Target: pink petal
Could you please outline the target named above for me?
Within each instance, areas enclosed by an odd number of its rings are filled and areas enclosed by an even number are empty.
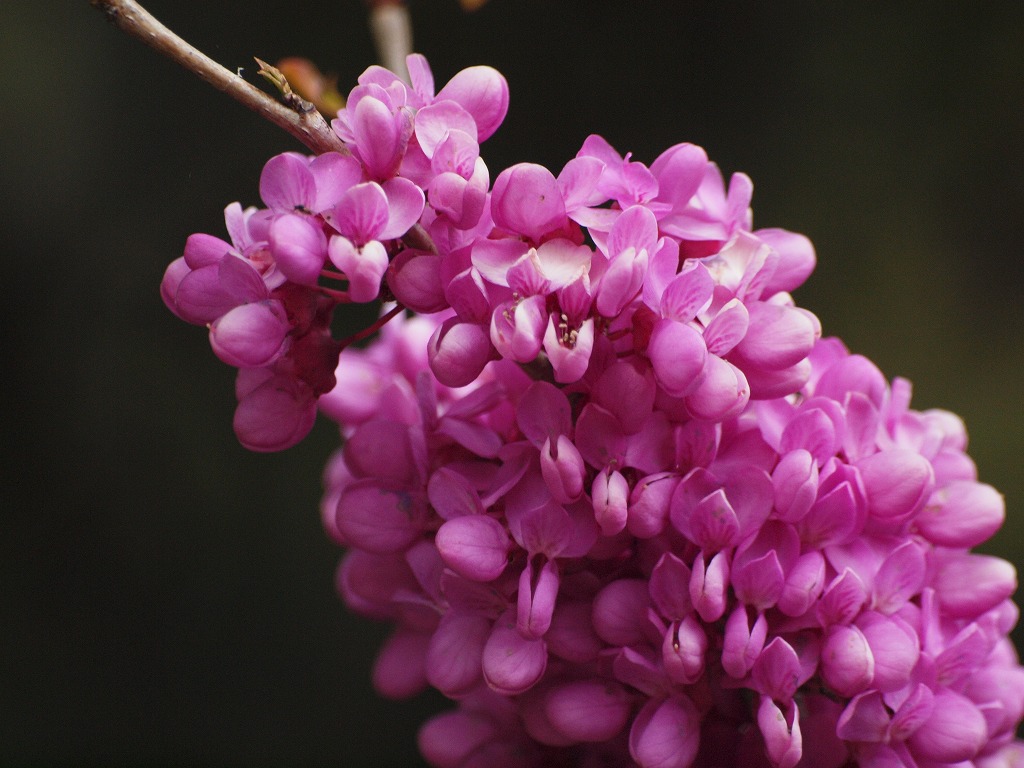
[[[331,237],[327,250],[330,259],[345,275],[349,280],[348,294],[352,301],[362,303],[374,301],[378,297],[382,280],[388,266],[387,251],[379,241],[368,242],[361,248],[356,248],[354,244],[344,236],[336,235]]]
[[[434,79],[426,58],[422,54],[414,53],[406,56],[406,65],[409,73],[410,81],[415,93],[425,102],[431,101],[434,97],[435,89]]]
[[[627,528],[631,534],[639,538],[651,538],[660,534],[664,529],[668,521],[670,501],[680,478],[674,473],[658,473],[646,477],[635,484],[630,496],[627,514]]]
[[[839,447],[840,437],[837,433],[835,423],[826,412],[818,408],[807,408],[795,415],[786,426],[781,436],[779,450],[781,454],[800,449],[809,451],[819,466],[823,465],[828,459],[835,455]]]
[[[397,169],[408,142],[412,127],[410,118],[402,113],[394,114],[388,106],[376,98],[371,96],[359,100],[355,107],[348,110],[348,116],[358,152],[371,178],[381,180],[392,177]]]
[[[353,431],[346,440],[343,450],[347,468],[354,478],[375,478],[402,485],[415,482],[418,478],[413,464],[410,431],[407,425],[384,418],[379,417],[368,420]]]
[[[875,612],[866,612],[857,618],[857,626],[862,632],[867,641],[874,659],[875,669],[872,687],[884,692],[897,690],[907,684],[920,654],[920,648],[917,636],[913,629],[903,621],[894,617],[885,617]]]
[[[666,674],[672,682],[681,685],[690,685],[698,681],[707,669],[706,654],[708,647],[708,638],[701,624],[692,614],[679,622],[673,622],[665,634],[662,644],[662,661]]]
[[[546,328],[543,342],[543,346],[554,371],[555,381],[562,384],[575,382],[582,378],[588,368],[594,344],[594,318],[586,319],[576,332],[575,338],[569,334],[568,343],[564,341],[566,335],[555,329],[556,317],[553,313]]]
[[[920,683],[912,687],[910,691],[900,691],[901,699],[906,693],[906,697],[900,704],[892,720],[889,731],[889,737],[891,741],[905,740],[922,726],[929,719],[933,712],[935,703],[935,697],[932,690],[927,686]]]
[[[994,607],[1013,594],[1017,586],[1016,570],[1011,563],[996,557],[970,553],[958,553],[943,562],[939,562],[933,582],[940,606],[955,617],[975,617]]]
[[[490,329],[490,340],[494,347],[502,357],[522,363],[529,362],[535,359],[541,348],[548,320],[545,304],[545,298],[541,296],[530,296],[524,300],[499,305],[492,314]]]
[[[499,127],[507,112],[509,100],[508,84],[503,76],[493,68],[485,66],[475,66],[460,71],[447,83],[437,95],[435,101],[449,99],[461,105],[474,119],[481,142],[490,137]]]
[[[704,371],[707,358],[707,348],[701,335],[690,326],[668,319],[662,319],[655,324],[646,353],[651,361],[657,381],[668,394],[679,397],[684,396],[699,384]]]
[[[424,208],[425,200],[423,191],[416,185],[407,179],[398,177],[385,181],[382,186],[388,205],[388,215],[387,222],[374,239],[383,240],[398,238],[406,234],[420,218]]]
[[[799,709],[792,704],[787,708],[790,712],[791,722],[770,696],[762,696],[757,715],[758,726],[765,743],[765,748],[769,759],[775,768],[793,768],[802,758],[802,741],[799,724]]]
[[[740,342],[747,332],[749,325],[749,313],[745,305],[739,299],[732,299],[724,305],[705,328],[703,334],[710,353],[720,356],[725,356]]]
[[[763,294],[767,297],[779,292],[790,292],[802,285],[814,269],[816,262],[815,250],[809,239],[802,235],[781,229],[760,229],[753,232],[756,237],[774,249],[780,257],[771,279],[764,287]]]
[[[869,691],[853,698],[843,711],[836,725],[836,733],[842,739],[848,741],[871,742],[878,743],[886,740],[890,719],[888,711],[878,691]]]
[[[217,279],[226,298],[238,305],[262,300],[269,297],[268,288],[259,273],[253,267],[249,261],[233,256],[224,256],[219,263],[217,269]]]
[[[705,265],[695,262],[688,262],[683,269],[666,287],[660,301],[662,315],[682,323],[687,323],[703,310],[711,300],[714,282]]]
[[[549,437],[541,448],[540,457],[541,472],[554,501],[564,504],[568,504],[580,498],[583,493],[586,468],[583,459],[575,445],[564,435],[559,435],[554,445]]]
[[[683,143],[673,146],[661,154],[651,165],[651,171],[658,179],[658,200],[668,202],[675,208],[683,208],[697,191],[704,176],[708,163],[707,155],[703,149],[695,145]]]
[[[549,500],[548,502],[509,519],[511,532],[519,544],[531,554],[543,554],[550,558],[554,558],[562,552],[573,539],[573,522],[565,508]]]
[[[693,417],[708,422],[721,422],[739,415],[749,402],[750,390],[746,377],[741,370],[731,363],[714,354],[708,354],[702,381],[685,398],[687,408]]]
[[[809,452],[801,447],[783,455],[772,473],[772,480],[774,491],[774,505],[781,519],[787,522],[797,522],[805,516],[814,502],[818,488],[818,465]]]
[[[740,603],[732,612],[726,622],[722,654],[722,664],[727,674],[736,679],[744,679],[763,649],[767,631],[767,624],[763,614],[758,615],[753,625],[750,624],[748,608]]]
[[[528,640],[523,638],[516,628],[515,609],[509,609],[495,624],[483,651],[482,664],[485,680],[491,689],[503,695],[518,695],[530,689],[542,678],[547,665],[547,650],[543,639]]]
[[[439,768],[462,768],[470,755],[485,744],[494,740],[499,735],[499,727],[493,720],[482,713],[463,710],[455,710],[434,716],[423,725],[418,734],[417,742],[421,753],[430,764]]]
[[[851,697],[863,691],[870,685],[874,675],[874,656],[864,635],[856,626],[835,626],[829,631],[822,650],[821,661],[821,673],[826,684],[834,691],[844,697]]]
[[[649,603],[647,581],[638,579],[619,579],[609,584],[598,593],[593,602],[593,626],[599,637],[609,644],[615,646],[627,646],[643,641],[647,618],[647,610]]]
[[[219,265],[212,265],[193,270],[182,276],[176,287],[174,298],[176,313],[188,322],[201,325],[207,325],[237,306],[265,299],[268,293],[262,280],[254,269],[237,257],[229,255],[224,257]],[[230,282],[237,289],[229,292],[221,276],[234,266],[231,262],[237,262],[242,269],[251,272],[249,281],[234,279]],[[242,288],[248,281],[248,290]]]
[[[666,699],[651,699],[643,706],[634,720],[629,737],[630,754],[641,768],[689,768],[696,757],[700,741],[700,716],[692,702],[683,694]]]
[[[335,152],[329,152],[313,158],[309,165],[309,170],[313,177],[316,189],[316,198],[311,210],[317,212],[327,211],[335,206],[347,190],[363,181],[363,171],[359,161],[350,155],[345,155]]]
[[[735,557],[733,561],[732,580],[735,593],[738,599],[762,612],[775,604],[781,596],[784,584],[784,574],[776,552],[768,551],[756,559],[738,564]]]
[[[575,244],[571,241],[561,238],[557,238],[541,244],[535,251],[541,274],[550,282],[550,290],[556,290],[568,285],[576,280],[589,269],[593,253],[587,246]]]
[[[390,214],[388,198],[383,188],[374,181],[353,186],[346,192],[330,214],[329,221],[336,230],[356,244],[361,245],[378,238],[388,225]]]
[[[557,435],[570,433],[572,423],[570,404],[565,394],[558,388],[546,382],[539,381],[532,384],[520,400],[517,410],[517,424],[524,435],[535,447],[539,448],[544,442]]]
[[[192,271],[183,257],[178,257],[167,266],[160,287],[160,296],[169,310],[181,319],[186,319],[181,313],[176,302],[176,295],[181,281]]]
[[[536,559],[532,558],[527,561],[527,565],[520,577],[517,604],[517,627],[521,636],[528,639],[540,638],[546,633],[550,625],[560,582],[557,564],[554,560],[544,559],[543,565],[538,568]]]
[[[750,317],[749,329],[743,339],[734,350],[734,354],[745,363],[762,369],[781,370],[800,362],[808,355],[819,333],[818,329],[807,314],[795,308],[761,302],[753,302],[747,306]]]
[[[820,497],[805,516],[797,522],[796,526],[802,542],[807,546],[822,548],[834,544],[844,543],[859,532],[858,525],[863,519],[863,515],[858,513],[858,505],[854,491],[849,482],[843,482]]]
[[[428,498],[437,513],[445,520],[466,515],[483,515],[484,509],[477,491],[464,474],[447,467],[440,467],[431,474],[427,489]]]
[[[589,602],[574,602],[560,601],[555,607],[550,626],[545,636],[549,652],[553,655],[573,663],[582,664],[594,661],[605,646],[594,630],[591,621],[592,608]]]
[[[491,622],[482,615],[451,611],[444,617],[431,637],[426,652],[425,671],[427,682],[452,699],[464,695],[477,686],[482,676],[481,666],[484,646],[491,631]]]
[[[242,305],[233,309],[213,322],[210,328],[210,340],[214,353],[225,363],[238,367],[258,367],[270,364],[284,353],[286,338],[290,328],[284,306],[277,300],[266,300],[261,302]]]
[[[598,205],[606,199],[597,189],[597,185],[605,166],[600,160],[592,157],[578,157],[569,161],[563,168],[558,177],[558,184],[563,196],[566,208],[570,213],[585,206]]]
[[[634,359],[629,361],[617,361],[608,366],[603,372],[591,391],[591,400],[600,405],[615,416],[627,433],[634,434],[640,430],[654,408],[656,390],[653,372],[639,360]]]
[[[421,499],[400,488],[395,488],[375,479],[364,479],[350,484],[343,492],[338,502],[337,527],[351,544],[371,552],[383,554],[404,550],[420,536],[426,510]]]
[[[815,394],[824,396],[841,403],[844,402],[848,393],[860,393],[867,396],[876,408],[881,408],[887,395],[888,386],[884,376],[872,362],[860,355],[850,355],[839,360],[827,368],[815,386]]]
[[[315,208],[317,192],[314,178],[308,167],[308,159],[296,153],[289,152],[278,155],[270,159],[265,165],[260,178],[260,195],[265,204],[271,209],[289,212],[296,209],[305,209],[312,212]]]
[[[509,270],[530,248],[519,239],[503,239],[499,240],[479,240],[473,245],[472,254],[472,264],[486,280],[496,285],[508,286],[507,275]]]
[[[850,568],[845,568],[842,573],[827,586],[816,609],[818,620],[825,627],[835,624],[849,624],[860,611],[867,599],[867,591],[861,578]]]
[[[428,350],[430,369],[441,384],[451,387],[459,387],[468,385],[476,379],[491,358],[493,350],[486,328],[475,323],[462,322],[457,318],[449,318],[435,331],[430,340]]]
[[[691,613],[693,609],[688,590],[692,571],[685,563],[670,552],[666,552],[659,559],[650,576],[649,590],[651,599],[661,615],[671,621],[681,620]]]
[[[929,462],[914,450],[895,448],[880,452],[859,461],[856,465],[861,474],[867,494],[871,524],[881,531],[892,532],[899,530],[904,521],[920,509],[928,499],[934,486],[934,474]]]
[[[487,198],[487,180],[486,167],[478,163],[477,170],[481,172],[468,181],[458,174],[450,172],[440,173],[431,180],[427,191],[431,207],[438,213],[444,215],[458,229],[471,229],[478,224],[484,211]]]
[[[535,164],[521,163],[503,171],[494,182],[491,201],[491,214],[496,226],[508,232],[525,235],[536,243],[544,235],[563,226],[566,220],[565,207],[556,179],[546,168]]]
[[[387,284],[397,300],[410,310],[417,313],[430,314],[442,311],[448,307],[440,274],[440,256],[409,250],[403,250],[391,261],[387,271]]]
[[[241,398],[234,414],[233,427],[239,442],[248,449],[259,452],[267,452],[283,450],[300,442],[311,430],[316,417],[316,400],[308,386],[294,379],[284,376],[274,376]]]
[[[573,742],[604,742],[616,736],[625,726],[631,711],[630,698],[622,686],[612,681],[581,680],[555,686],[546,695],[544,705],[545,714],[553,726]]]
[[[818,599],[824,586],[826,567],[824,558],[818,550],[810,550],[801,556],[787,574],[785,584],[777,605],[778,609],[787,616],[796,617],[804,615]]]
[[[614,536],[625,528],[627,520],[627,504],[630,491],[627,481],[620,472],[603,469],[594,479],[591,489],[591,496],[594,508],[595,518],[601,528],[602,534],[606,536]]]
[[[327,254],[327,239],[321,228],[307,216],[296,214],[286,214],[276,218],[270,228],[269,238],[271,250],[278,268],[290,281],[303,285],[316,285]]]
[[[935,659],[937,680],[941,684],[953,683],[960,680],[981,668],[992,649],[990,640],[977,624],[972,623],[959,632],[940,654]],[[1018,667],[1018,672],[1024,672]]]
[[[447,520],[437,531],[435,543],[445,564],[457,573],[473,581],[487,582],[498,578],[506,567],[511,541],[503,525],[493,518],[482,515],[464,515]]]
[[[884,560],[875,577],[873,591],[873,602],[876,609],[885,614],[894,613],[913,597],[918,594],[925,583],[926,571],[925,557],[921,547],[917,542],[910,540],[899,545]]]
[[[451,438],[454,442],[480,457],[492,458],[497,456],[504,444],[501,437],[490,427],[478,423],[457,418],[443,418],[436,432]]]
[[[974,703],[963,696],[948,690],[940,690],[935,693],[932,715],[908,740],[915,756],[938,763],[956,763],[974,758],[986,744],[988,735],[984,718]]]
[[[636,205],[625,209],[615,222],[606,242],[606,254],[612,258],[632,247],[638,253],[645,250],[650,254],[654,253],[658,237],[657,222],[654,215],[647,207]]]
[[[465,134],[475,141],[477,137],[477,127],[470,113],[454,101],[437,100],[432,104],[421,109],[415,114],[414,127],[417,142],[428,158],[433,156],[436,148],[447,136],[449,131],[456,130]]]
[[[673,497],[670,509],[670,518],[674,526],[690,540],[707,552],[716,552],[722,549],[733,546],[738,542],[740,527],[739,521],[723,490],[718,489],[691,506],[687,503],[686,492],[686,481],[684,480]]]
[[[811,366],[809,360],[804,360],[791,367],[776,371],[762,369],[740,365],[749,383],[751,400],[763,400],[788,396],[800,390],[808,380],[811,372]]]
[[[219,263],[220,259],[235,250],[232,245],[219,238],[204,233],[194,233],[187,238],[183,255],[184,261],[192,270]]]
[[[704,552],[699,552],[694,561],[689,590],[691,601],[696,611],[705,622],[713,623],[723,616],[727,606],[730,577],[730,564],[727,551],[723,551],[716,554],[706,566]]]
[[[464,180],[469,180],[475,171],[479,157],[479,145],[470,134],[461,130],[446,130],[441,140],[434,149],[430,161],[431,173],[439,175],[446,173],[452,173]]]
[[[1002,495],[989,485],[966,480],[958,480],[949,483],[933,493],[915,520],[915,527],[932,542],[941,546],[968,548],[976,546],[989,539],[1002,525],[1005,519],[1005,502]]]
[[[378,654],[373,667],[372,679],[375,690],[384,697],[397,700],[410,698],[420,693],[426,688],[427,684],[424,668],[424,661],[429,635],[408,630],[398,629],[385,642]]]

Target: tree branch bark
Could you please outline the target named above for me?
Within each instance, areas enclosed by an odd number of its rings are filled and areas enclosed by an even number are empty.
[[[300,104],[293,103],[293,107],[286,106],[211,59],[168,29],[134,0],[90,0],[91,5],[104,12],[108,20],[118,28],[191,71],[206,82],[285,130],[316,154],[334,151],[348,154],[348,150],[323,117],[314,108],[306,109]]]

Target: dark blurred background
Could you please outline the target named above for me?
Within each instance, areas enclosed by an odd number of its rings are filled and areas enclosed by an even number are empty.
[[[260,168],[272,154],[298,147],[289,137],[112,27],[84,0],[0,2],[3,296],[0,313],[5,364],[0,469],[0,765],[416,766],[415,728],[441,701],[383,702],[371,693],[368,670],[385,630],[347,614],[332,591],[338,552],[321,531],[317,509],[322,464],[337,440],[327,424],[284,455],[255,456],[238,447],[230,428],[233,372],[211,355],[203,332],[173,319],[157,295],[162,271],[194,230],[223,235],[222,207],[234,200],[256,205]],[[419,0],[412,5],[417,49],[427,54],[440,85],[462,67],[487,62],[507,75],[512,93],[509,119],[483,150],[493,178],[504,166],[529,159],[559,169],[592,131],[647,162],[676,141],[699,142],[727,173],[743,170],[755,180],[755,221],[807,233],[816,245],[821,265],[796,299],[821,317],[825,330],[876,361],[885,373],[913,379],[916,408],[947,407],[965,418],[982,478],[1006,493],[1009,522],[987,549],[1023,564],[1024,492],[1021,471],[1024,319],[1020,228],[1024,198],[1024,3],[797,2],[493,0],[475,14],[462,14],[454,0]],[[253,59],[304,55],[339,74],[344,92],[374,57],[358,0],[149,0],[156,16],[230,69],[242,67],[253,80]]]

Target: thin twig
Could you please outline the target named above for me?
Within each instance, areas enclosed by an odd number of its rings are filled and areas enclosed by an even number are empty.
[[[406,58],[412,51],[412,24],[408,9],[402,0],[371,0],[369,22],[381,65],[409,83],[409,76],[406,64]]]
[[[138,39],[197,75],[206,82],[285,130],[316,154],[334,151],[348,153],[345,145],[315,109],[306,110],[289,108],[214,61],[169,30],[137,3],[132,0],[90,0],[91,5],[104,12],[110,22],[121,30]]]
[[[365,329],[342,340],[341,345],[342,349],[346,348],[352,344],[370,336],[381,328],[405,309],[403,305],[399,303],[381,317],[372,325]]]

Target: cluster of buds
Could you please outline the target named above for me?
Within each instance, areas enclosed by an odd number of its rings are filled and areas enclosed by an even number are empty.
[[[478,147],[500,125],[509,104],[505,79],[485,66],[462,71],[436,94],[426,61],[409,58],[411,87],[379,66],[366,71],[333,125],[350,154],[282,155],[267,163],[260,186],[266,210],[227,208],[231,241],[195,234],[166,273],[162,295],[180,318],[208,326],[215,354],[239,370],[235,429],[243,443],[258,450],[284,449],[307,434],[317,410],[338,423],[344,444],[327,465],[322,515],[328,533],[348,549],[338,573],[338,589],[351,609],[396,626],[378,658],[373,680],[383,695],[402,698],[432,686],[459,703],[421,728],[420,750],[438,768],[565,765],[889,767],[1002,766],[1024,759],[1014,733],[1024,714],[1024,671],[1007,636],[1017,619],[1015,570],[1008,562],[969,551],[1002,526],[1003,497],[978,480],[961,421],[949,412],[911,410],[909,382],[887,380],[871,362],[822,335],[819,322],[789,295],[811,274],[816,258],[808,239],[780,229],[752,229],[750,179],[738,173],[727,182],[698,146],[677,144],[646,166],[592,135],[557,175],[537,164],[519,164],[491,179]],[[336,304],[378,300],[390,305],[365,349],[331,338],[330,318]]]

